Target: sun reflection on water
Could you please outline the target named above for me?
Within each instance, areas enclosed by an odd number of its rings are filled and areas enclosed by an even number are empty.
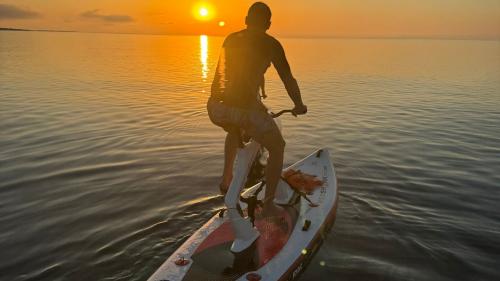
[[[202,67],[201,71],[203,80],[204,82],[207,78],[209,69],[208,68],[208,36],[206,35],[201,35],[200,38],[200,60]]]

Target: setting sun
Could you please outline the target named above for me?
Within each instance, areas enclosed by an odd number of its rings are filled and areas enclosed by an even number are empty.
[[[215,9],[210,4],[206,3],[200,3],[196,5],[195,5],[193,9],[193,13],[195,18],[199,20],[204,21],[210,20],[214,17],[215,13]]]
[[[209,13],[207,8],[204,7],[200,8],[199,13],[199,14],[201,17],[205,17],[208,16]]]

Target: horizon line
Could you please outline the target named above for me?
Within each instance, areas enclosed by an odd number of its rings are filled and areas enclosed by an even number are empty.
[[[278,35],[280,38],[295,39],[383,39],[413,40],[417,39],[422,40],[450,40],[485,41],[500,41],[500,38],[491,37],[457,36],[415,36],[407,35],[385,36],[350,36],[328,35],[322,35],[318,36],[312,35]],[[47,29],[32,29],[22,28],[0,27],[0,31],[13,31],[36,32],[52,32],[75,33],[104,34],[131,35],[144,35],[167,36],[202,36],[202,35],[214,37],[224,37],[228,35],[202,34],[179,33],[154,33],[140,32],[142,33],[134,32],[116,32],[94,31],[67,30]]]

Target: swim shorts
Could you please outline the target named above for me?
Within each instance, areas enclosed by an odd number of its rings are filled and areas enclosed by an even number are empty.
[[[210,98],[207,104],[207,109],[210,120],[216,125],[222,127],[225,131],[230,132],[235,130],[242,129],[249,135],[258,141],[267,133],[274,129],[278,129],[276,124],[271,116],[265,110],[247,110],[236,107],[225,105],[223,102]]]

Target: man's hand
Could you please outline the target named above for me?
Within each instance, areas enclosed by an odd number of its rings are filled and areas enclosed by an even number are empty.
[[[293,114],[296,115],[302,115],[307,113],[307,106],[303,104],[299,104],[301,105],[295,105],[295,106],[292,111]]]

